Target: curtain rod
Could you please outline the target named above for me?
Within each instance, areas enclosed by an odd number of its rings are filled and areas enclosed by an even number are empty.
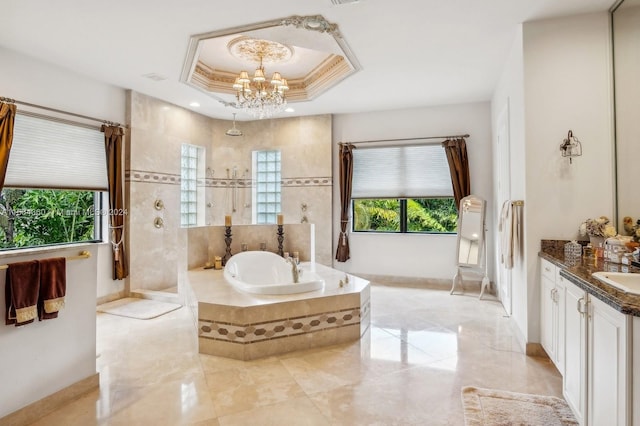
[[[10,98],[4,97],[0,97],[0,102],[19,104],[48,111],[59,113],[84,119],[102,123],[111,126],[123,127],[128,128],[128,126],[119,123],[93,117],[87,116],[53,108],[43,106],[35,104],[17,100]]]
[[[471,136],[468,133],[463,135],[439,136],[418,137],[412,138],[388,139],[374,140],[370,140],[354,142],[340,142],[341,145],[349,144],[354,145],[369,143],[386,142],[390,142],[413,141],[418,140],[441,139],[450,139],[467,138]]]

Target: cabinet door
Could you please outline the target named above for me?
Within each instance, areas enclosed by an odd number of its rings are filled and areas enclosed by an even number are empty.
[[[593,425],[626,425],[631,423],[627,411],[629,404],[628,398],[630,394],[627,381],[628,364],[629,360],[627,343],[628,339],[627,332],[631,330],[628,324],[629,317],[617,311],[594,297],[590,296],[589,308],[588,367],[588,424]]]
[[[564,277],[558,275],[556,282],[556,302],[555,306],[557,310],[557,324],[555,328],[557,332],[556,339],[555,364],[560,373],[564,376],[565,352],[565,308],[566,286]]]
[[[554,329],[554,300],[555,284],[543,275],[541,278],[541,310],[540,314],[541,332],[541,344],[546,352],[550,359],[555,360]]]
[[[579,310],[586,305],[586,293],[569,281],[565,280],[565,337],[563,394],[567,402],[572,409],[577,420],[580,424],[584,424],[586,413],[586,375],[587,371],[586,358],[586,321],[585,314]]]

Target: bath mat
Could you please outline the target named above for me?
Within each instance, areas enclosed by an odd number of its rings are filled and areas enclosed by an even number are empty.
[[[578,425],[571,410],[564,400],[556,397],[516,393],[504,391],[471,387],[463,387],[462,392],[462,399],[466,426],[522,425],[543,426],[551,426]]]
[[[157,317],[182,307],[180,304],[170,303],[147,299],[133,298],[124,298],[118,300],[106,303],[98,306],[97,311],[99,312],[138,319],[149,319]]]

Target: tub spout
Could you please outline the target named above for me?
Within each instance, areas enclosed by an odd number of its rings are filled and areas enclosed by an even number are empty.
[[[289,256],[286,260],[286,261],[291,264],[292,275],[293,283],[299,283],[299,273],[298,264],[294,258],[290,257]]]

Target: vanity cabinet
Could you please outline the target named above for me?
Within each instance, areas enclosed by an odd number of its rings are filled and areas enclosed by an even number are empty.
[[[541,292],[541,343],[547,354],[561,374],[564,374],[564,316],[565,302],[564,304],[565,293],[564,278],[559,275],[560,268],[545,259],[541,259],[541,280],[540,284]]]
[[[563,382],[563,394],[581,425],[631,425],[630,408],[630,356],[630,345],[631,317],[617,311],[565,279],[565,322],[564,326],[565,350],[565,364]]]

